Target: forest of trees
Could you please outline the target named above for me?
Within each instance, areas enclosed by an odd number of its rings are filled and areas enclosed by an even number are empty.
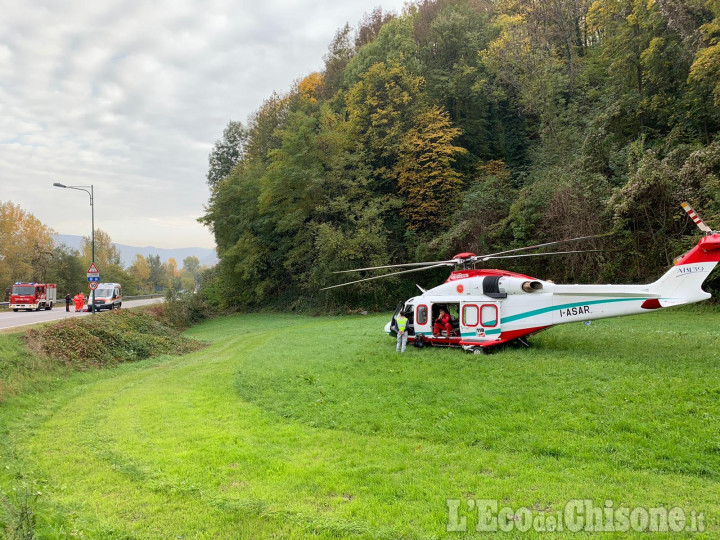
[[[11,284],[17,281],[57,284],[59,297],[69,293],[73,295],[81,292],[88,293],[86,273],[92,259],[92,246],[90,237],[83,237],[80,252],[54,240],[54,231],[12,202],[0,202],[0,301],[6,301],[7,291]],[[139,254],[128,268],[123,267],[119,251],[106,232],[96,229],[95,234],[95,263],[101,271],[102,282],[119,282],[123,287],[124,294],[131,295],[161,292],[167,289],[192,291],[200,284],[205,267],[201,267],[198,257],[188,256],[183,261],[183,267],[179,271],[177,261],[171,258],[163,264],[159,255],[144,256]]]
[[[271,303],[295,310],[309,305],[387,307],[415,292],[414,284],[436,285],[447,272],[416,274],[323,292],[318,289],[360,275],[331,273],[349,268],[447,258],[458,252],[484,253],[568,237],[604,233],[613,234],[578,247],[604,250],[575,256],[543,257],[502,265],[540,278],[574,282],[646,282],[656,278],[675,258],[697,241],[698,231],[679,205],[686,199],[716,228],[720,221],[720,0],[422,0],[406,7],[401,15],[372,11],[354,29],[347,25],[338,31],[329,47],[323,71],[300,79],[287,93],[270,95],[247,123],[231,121],[211,155],[207,179],[212,191],[203,221],[214,232],[220,259],[216,283],[227,306],[252,307]]]

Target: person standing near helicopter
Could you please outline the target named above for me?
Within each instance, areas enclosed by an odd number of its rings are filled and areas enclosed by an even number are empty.
[[[406,348],[408,335],[407,328],[408,322],[408,318],[401,312],[395,320],[397,325],[397,341],[396,352],[404,353]]]

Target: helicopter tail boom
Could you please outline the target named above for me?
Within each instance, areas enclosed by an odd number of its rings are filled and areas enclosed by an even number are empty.
[[[658,303],[663,307],[695,302],[708,299],[712,295],[702,290],[702,285],[708,277],[720,260],[720,234],[716,233],[702,238],[696,247],[678,259],[673,267],[649,287],[649,291],[658,295]]]

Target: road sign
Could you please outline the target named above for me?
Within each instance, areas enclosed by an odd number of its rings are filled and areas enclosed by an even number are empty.
[[[100,275],[99,271],[93,261],[87,271],[87,277],[88,281],[92,282],[93,281],[99,281]]]
[[[89,286],[91,290],[96,290],[98,287],[99,283],[94,281],[89,283]]]

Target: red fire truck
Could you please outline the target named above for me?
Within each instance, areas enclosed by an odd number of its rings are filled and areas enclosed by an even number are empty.
[[[24,283],[16,282],[12,287],[10,296],[9,307],[16,312],[20,309],[34,310],[38,311],[43,308],[48,311],[52,309],[57,300],[57,286],[54,284]]]

